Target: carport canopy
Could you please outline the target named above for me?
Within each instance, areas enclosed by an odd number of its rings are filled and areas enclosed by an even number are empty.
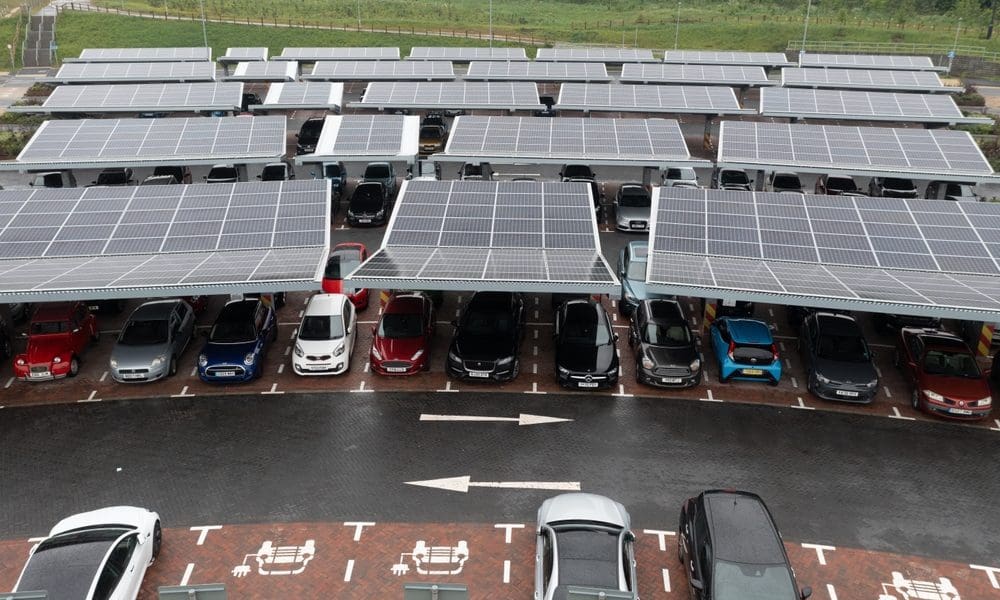
[[[754,110],[741,108],[733,88],[720,86],[676,85],[648,85],[563,83],[555,107],[560,110],[571,110],[609,112],[658,112],[662,113],[720,115],[735,114],[753,114]]]
[[[349,102],[348,106],[353,108],[398,109],[453,109],[516,110],[540,110],[546,107],[540,101],[537,86],[534,82],[483,82],[477,81],[433,82],[401,81],[397,82],[375,81],[368,84],[361,102]]]
[[[224,76],[224,80],[231,81],[258,82],[290,82],[296,80],[298,73],[298,62],[290,60],[241,62],[237,64],[232,74]]]
[[[691,158],[678,122],[672,119],[616,119],[608,118],[460,116],[455,119],[444,153],[432,154],[429,159],[436,162],[488,162],[498,164],[559,164],[583,162],[590,165],[643,166],[664,168],[682,166],[711,168],[710,161]]]
[[[717,166],[753,170],[894,177],[975,183],[994,182],[1000,180],[969,132],[943,129],[913,129],[722,121],[720,130]]]
[[[155,62],[212,61],[212,49],[208,47],[157,47],[153,48],[90,48],[82,50],[78,58],[64,58],[63,62],[103,63],[116,62]]]
[[[792,64],[783,53],[754,52],[711,51],[691,50],[665,50],[663,62],[679,64],[729,65],[746,66],[779,67],[789,66]]]
[[[190,62],[128,62],[106,63],[64,63],[50,82],[71,84],[78,83],[139,83],[152,82],[159,83],[182,82],[208,82],[215,81],[215,64],[207,61]]]
[[[333,82],[284,82],[271,84],[266,95],[261,104],[248,106],[250,110],[284,109],[289,110],[329,110],[340,112],[342,104],[344,84],[339,82]]]
[[[44,122],[15,160],[0,162],[0,171],[28,171],[70,169],[93,169],[117,167],[148,167],[178,165],[211,165],[220,163],[263,164],[281,159],[285,155],[286,116],[247,117],[53,120]]]
[[[268,61],[269,48],[265,47],[229,47],[223,56],[218,57],[217,62],[221,64],[232,64],[241,62],[262,61]]]
[[[388,289],[603,293],[620,294],[620,284],[601,253],[590,185],[583,183],[414,180],[404,182],[381,248],[344,279],[357,287]]]
[[[295,156],[296,164],[342,161],[346,162],[397,161],[413,162],[418,153],[419,131],[419,117],[398,115],[327,115],[325,119],[322,131],[314,153]]]
[[[28,302],[313,290],[318,288],[329,250],[329,181],[323,180],[304,181],[18,190],[0,191],[0,302]]]
[[[995,322],[1000,316],[1000,204],[912,199],[829,196],[672,188],[654,188],[651,230],[651,250],[646,277],[650,292],[825,308],[944,317]]]
[[[989,117],[966,117],[950,96],[926,94],[792,88],[768,88],[761,91],[759,112],[762,116],[828,120],[887,121],[899,123],[986,124],[991,124],[995,121]]]
[[[42,105],[15,106],[8,109],[14,112],[39,113],[90,113],[187,112],[239,111],[244,84],[238,82],[212,83],[162,83],[58,86]]]

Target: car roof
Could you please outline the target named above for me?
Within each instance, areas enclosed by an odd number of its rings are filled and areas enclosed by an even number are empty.
[[[17,584],[20,591],[46,590],[51,598],[86,598],[107,554],[121,536],[126,533],[125,529],[99,529],[94,530],[92,534],[85,532],[74,532],[51,538],[41,543],[29,559]],[[59,543],[74,538],[81,538],[78,543]]]
[[[135,309],[128,320],[141,319],[147,320],[156,319],[167,319],[177,305],[184,301],[177,299],[167,299],[161,300],[146,302]]]
[[[421,314],[425,297],[420,294],[399,294],[391,296],[385,307],[383,314]]]
[[[59,303],[46,303],[38,305],[32,316],[32,321],[40,321],[58,319],[64,319],[70,316],[78,303],[70,302],[61,302]]]
[[[753,319],[731,318],[723,317],[728,323],[730,334],[734,341],[741,343],[760,344],[768,344],[773,343],[773,339],[771,335],[770,329],[767,324],[761,321]]]
[[[619,589],[619,557],[618,536],[609,532],[596,530],[574,529],[556,532],[559,578],[557,591],[553,598],[567,598],[568,594],[563,593],[568,585],[573,585],[615,590]]]
[[[952,348],[965,351],[969,351],[968,347],[962,339],[956,335],[950,332],[942,330],[915,328],[904,328],[904,331],[914,332],[927,346],[932,346],[944,348]]]
[[[821,333],[825,334],[838,336],[861,337],[863,335],[859,325],[853,316],[827,312],[818,312],[814,314]]]
[[[591,314],[595,312],[600,315],[605,313],[602,305],[589,299],[575,299],[565,301],[559,309],[565,311],[567,318],[573,318]]]
[[[304,316],[314,316],[319,315],[323,316],[330,315],[341,315],[343,312],[344,302],[347,296],[337,293],[320,293],[314,295],[310,298],[305,310]]]
[[[708,491],[701,493],[713,544],[713,551],[716,558],[726,561],[747,564],[786,564],[786,559],[780,537],[767,509],[762,500],[756,494],[736,491]]]
[[[628,527],[627,513],[621,504],[604,496],[588,493],[579,492],[562,494],[548,499],[544,501],[539,511],[539,517],[540,523],[548,524],[566,521],[586,521],[606,524],[622,528]]]

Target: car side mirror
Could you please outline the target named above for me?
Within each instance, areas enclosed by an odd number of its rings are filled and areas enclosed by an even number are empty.
[[[704,588],[702,583],[699,579],[693,578],[689,579],[691,586],[695,589],[701,592]]]
[[[806,586],[801,589],[800,594],[800,599],[804,600],[810,597],[812,593],[812,590],[810,586]]]

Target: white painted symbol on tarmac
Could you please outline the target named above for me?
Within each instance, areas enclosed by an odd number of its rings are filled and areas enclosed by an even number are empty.
[[[523,529],[525,524],[513,524],[501,523],[499,524],[495,524],[494,527],[500,529],[505,529],[505,544],[511,544],[512,536],[512,529]]]
[[[820,565],[827,565],[825,554],[826,551],[834,552],[836,548],[832,546],[807,543],[802,543],[803,548],[816,550],[817,558]]]
[[[546,424],[565,422],[573,421],[571,419],[543,416],[522,413],[517,417],[497,417],[466,415],[421,414],[419,421],[447,421],[470,422],[509,422],[516,423],[520,426]]]
[[[421,575],[455,575],[460,573],[469,557],[469,549],[466,541],[461,539],[456,546],[427,546],[425,541],[419,539],[411,552],[401,554],[398,564],[392,565],[391,570],[394,575],[401,576],[409,572],[410,566],[405,560],[407,556],[412,560],[416,572]]]
[[[514,489],[551,490],[574,491],[580,491],[580,482],[525,481],[497,482],[473,482],[469,476],[454,477],[429,480],[403,482],[409,485],[427,487],[456,492],[467,493],[470,487]]]
[[[980,570],[986,572],[991,584],[994,589],[1000,589],[1000,583],[998,583],[997,575],[1000,574],[1000,568],[970,564],[969,567],[974,570]]]
[[[950,580],[944,577],[940,577],[938,582],[911,580],[906,579],[901,572],[892,572],[893,579],[892,583],[882,583],[882,593],[877,600],[960,600],[959,592],[953,585]]]
[[[210,530],[218,530],[223,527],[220,525],[212,525],[208,526],[196,526],[190,527],[190,531],[200,531],[200,533],[196,545],[203,545],[205,541],[207,535]]]
[[[296,575],[302,573],[315,554],[315,541],[310,539],[302,546],[275,546],[271,540],[264,541],[259,550],[255,553],[245,555],[243,563],[233,568],[232,573],[234,577],[244,577],[250,573],[252,567],[246,563],[251,557],[256,559],[259,575]]]
[[[355,529],[353,540],[356,542],[360,541],[364,527],[376,526],[376,522],[344,522],[344,526],[349,527],[353,526]]]
[[[644,529],[643,534],[656,535],[659,543],[659,551],[666,551],[666,544],[665,537],[669,535],[670,536],[674,536],[677,534],[672,531],[660,530],[648,529]]]

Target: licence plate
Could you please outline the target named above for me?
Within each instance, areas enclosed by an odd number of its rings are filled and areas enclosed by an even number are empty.
[[[678,384],[682,383],[683,379],[678,377],[679,378],[663,378],[661,379],[662,383],[671,384]]]
[[[359,223],[371,223],[372,221],[372,219],[368,218],[361,218],[363,219],[359,219]]]
[[[123,379],[141,379],[145,376],[141,374],[131,373],[126,373],[122,375]]]
[[[32,378],[47,378],[51,377],[50,373],[48,371],[40,372],[34,372],[34,371],[29,373],[29,377]]]
[[[949,411],[951,414],[964,415],[970,415],[974,414],[972,410],[957,408],[950,408]]]
[[[469,371],[469,376],[475,378],[490,378],[491,373],[487,371]]]
[[[585,388],[597,388],[599,384],[597,383],[599,382],[588,382],[582,381],[577,383],[578,387]]]
[[[404,367],[388,367],[386,372],[397,373],[402,373],[406,372],[407,369]]]
[[[735,307],[736,305],[736,301],[734,300],[727,299],[723,299],[722,304],[722,306],[727,307]]]
[[[858,397],[860,392],[842,390],[837,390],[836,395],[848,397]]]
[[[763,371],[760,369],[743,369],[741,373],[745,375],[758,376],[763,374]]]
[[[233,377],[236,375],[235,371],[219,371],[214,374],[218,377]]]

